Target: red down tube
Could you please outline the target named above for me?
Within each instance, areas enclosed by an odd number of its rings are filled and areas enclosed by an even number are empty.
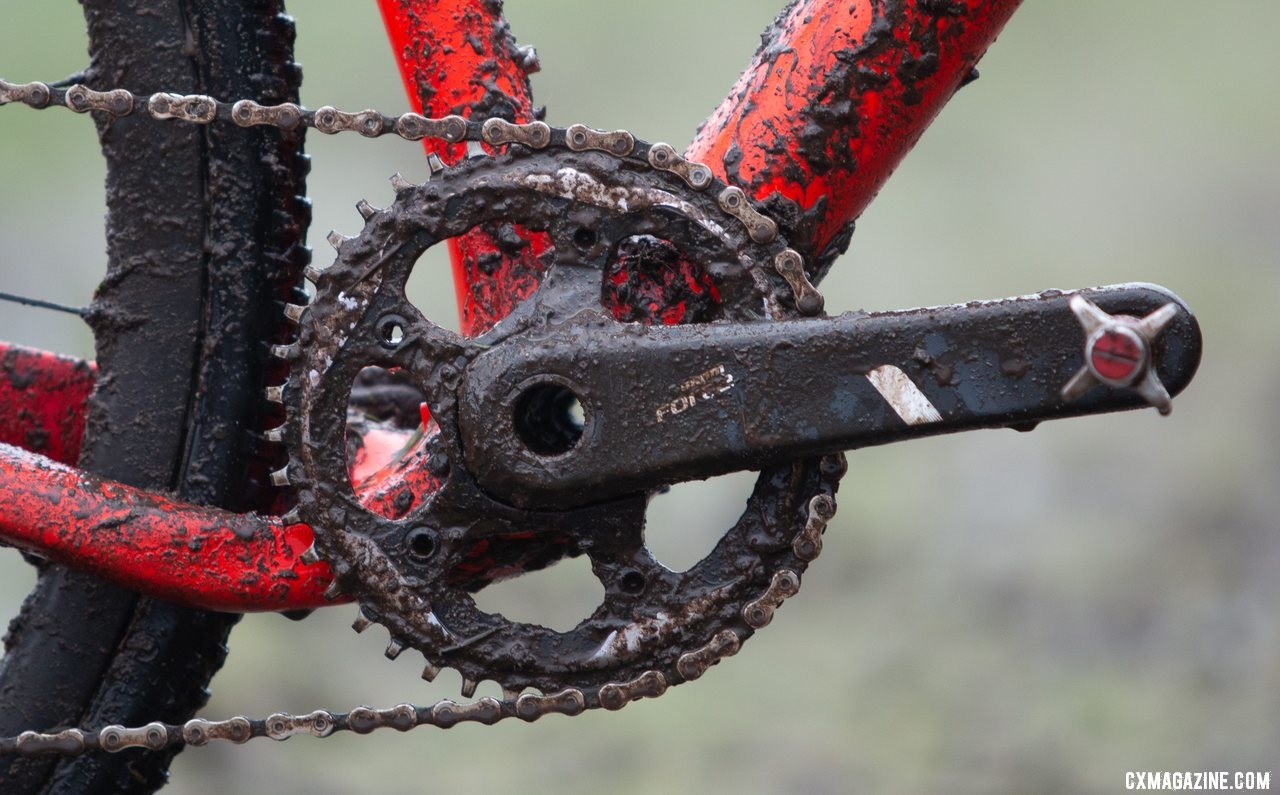
[[[760,49],[725,100],[708,119],[685,155],[708,164],[719,176],[764,204],[779,223],[789,243],[822,272],[847,245],[851,226],[950,97],[974,74],[974,67],[1022,0],[797,0],[785,10],[764,34]]]

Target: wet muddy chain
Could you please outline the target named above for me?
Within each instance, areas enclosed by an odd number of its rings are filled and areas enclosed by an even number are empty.
[[[78,84],[63,88],[39,82],[13,84],[0,79],[0,105],[18,103],[35,108],[64,107],[78,113],[94,111],[121,117],[144,112],[156,119],[203,124],[230,122],[242,127],[269,126],[288,131],[307,126],[323,133],[356,132],[369,139],[391,134],[410,141],[431,138],[472,147],[516,144],[533,149],[595,150],[674,174],[696,192],[715,188],[718,207],[741,223],[751,240],[760,245],[772,243],[779,237],[776,222],[756,210],[742,189],[719,182],[706,165],[687,160],[666,143],[645,144],[626,131],[600,131],[578,124],[559,129],[540,121],[517,125],[495,117],[479,123],[456,116],[430,118],[412,112],[392,117],[373,110],[346,112],[328,106],[312,111],[292,103],[264,106],[247,99],[228,104],[208,96],[161,93],[138,95],[123,89],[97,91]],[[277,713],[260,720],[237,716],[219,722],[196,718],[180,725],[155,722],[132,728],[116,725],[88,731],[74,728],[48,733],[30,731],[0,739],[0,754],[73,756],[92,750],[116,752],[131,748],[159,750],[175,744],[202,745],[218,740],[240,743],[262,736],[280,741],[301,734],[322,738],[343,730],[363,734],[388,726],[402,732],[425,724],[445,728],[469,721],[489,725],[509,716],[532,722],[547,714],[578,715],[589,706],[581,689],[571,687],[549,694],[525,693],[499,699],[487,697],[463,704],[446,699],[429,706],[402,704],[382,710],[360,707],[343,714],[321,710],[302,715]],[[808,500],[804,522],[789,545],[794,558],[806,565],[821,552],[823,531],[836,509],[832,495],[818,492]],[[784,567],[774,572],[767,589],[742,607],[740,619],[754,631],[767,625],[780,604],[800,589],[800,573]],[[719,660],[737,653],[742,638],[726,627],[701,646],[679,655],[675,668],[680,682],[696,679]],[[670,684],[662,671],[650,670],[627,681],[606,683],[597,689],[593,699],[604,709],[617,710],[635,699],[660,696]],[[807,278],[800,254],[786,247],[774,259],[774,268],[790,289],[798,314],[815,315],[822,311],[822,297]],[[824,479],[835,483],[844,470],[843,455],[834,455],[823,460]]]

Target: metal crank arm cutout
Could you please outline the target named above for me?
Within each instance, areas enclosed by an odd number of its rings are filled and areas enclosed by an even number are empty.
[[[1123,285],[1067,293],[1052,291],[1024,298],[894,312],[789,321],[654,327],[602,323],[512,339],[479,356],[466,375],[459,418],[468,468],[488,491],[521,506],[583,504],[680,481],[764,466],[778,461],[975,428],[1007,426],[1025,430],[1044,420],[1157,405],[1163,412],[1194,375],[1202,351],[1198,324],[1184,303],[1172,293],[1153,285]],[[575,399],[583,406],[580,432],[565,414]],[[559,426],[568,430],[558,435],[537,432]]]

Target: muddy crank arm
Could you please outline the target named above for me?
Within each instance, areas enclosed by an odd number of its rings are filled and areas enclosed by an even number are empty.
[[[813,320],[648,327],[607,322],[507,340],[475,359],[463,384],[459,419],[469,471],[493,494],[521,506],[569,507],[675,482],[763,466],[784,459],[983,427],[1030,428],[1042,420],[1156,405],[1163,413],[1192,377],[1200,359],[1201,341],[1197,321],[1178,297],[1153,285],[1123,285],[1067,293],[1052,291],[1035,296],[881,314],[853,314]],[[569,415],[575,400],[583,407],[580,425]]]
[[[605,322],[503,341],[475,359],[461,388],[460,426],[469,470],[487,489],[516,503],[565,509],[666,483],[761,466],[779,459],[978,427],[1030,427],[1044,419],[1155,405],[1161,408],[1190,381],[1200,357],[1197,322],[1178,298],[1156,286],[1129,285],[985,303],[815,320],[655,327]],[[0,443],[0,543],[12,544],[145,592],[191,606],[236,611],[305,609],[345,599],[331,591],[329,566],[310,557],[311,527],[280,518],[196,506],[98,478],[12,446]],[[578,426],[568,412],[576,396],[584,408],[585,424]]]

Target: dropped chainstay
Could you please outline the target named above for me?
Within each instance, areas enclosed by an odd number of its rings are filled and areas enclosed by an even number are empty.
[[[393,117],[373,110],[346,112],[327,106],[312,111],[292,103],[264,106],[250,100],[227,103],[205,95],[135,94],[124,89],[97,91],[78,84],[64,88],[39,82],[15,84],[0,79],[0,104],[19,103],[35,108],[64,107],[78,113],[99,112],[121,117],[144,112],[154,119],[203,124],[226,121],[242,127],[265,125],[288,131],[307,126],[323,133],[356,132],[369,139],[391,134],[410,141],[432,138],[455,144],[467,143],[473,155],[485,154],[478,146],[517,144],[533,149],[554,147],[577,151],[596,150],[676,175],[696,192],[718,185],[717,205],[741,224],[752,241],[764,245],[778,238],[777,223],[755,209],[742,189],[717,182],[708,166],[682,158],[669,144],[641,142],[627,131],[598,131],[580,124],[558,129],[540,121],[517,125],[495,117],[478,123],[456,115],[433,119],[412,112]],[[531,722],[547,714],[579,715],[588,705],[582,689],[571,687],[549,694],[526,693],[461,703],[445,699],[425,708],[404,703],[383,711],[362,707],[341,714],[322,710],[303,715],[277,713],[261,720],[238,716],[217,722],[196,718],[181,725],[156,722],[132,729],[113,724],[96,730],[69,729],[46,733],[31,731],[0,740],[0,753],[76,755],[92,750],[116,752],[130,748],[158,750],[177,744],[202,745],[218,739],[238,743],[260,736],[282,741],[297,734],[325,737],[344,730],[363,734],[387,726],[403,732],[424,724],[447,728],[463,722],[490,724],[513,716]],[[768,587],[742,608],[742,620],[754,630],[769,624],[777,607],[800,589],[800,574],[785,568],[775,571]],[[806,518],[790,544],[796,558],[806,564],[821,550],[821,536],[836,507],[831,495],[821,492],[808,499]],[[773,268],[790,289],[796,310],[805,316],[822,311],[822,298],[807,277],[799,253],[786,248],[774,258]],[[681,682],[699,678],[712,664],[738,651],[741,640],[735,631],[726,628],[699,647],[681,654],[675,667]],[[595,687],[594,702],[613,711],[636,699],[661,695],[669,685],[662,672],[651,670],[629,680]],[[844,470],[843,456],[834,456],[821,467],[834,484]]]

